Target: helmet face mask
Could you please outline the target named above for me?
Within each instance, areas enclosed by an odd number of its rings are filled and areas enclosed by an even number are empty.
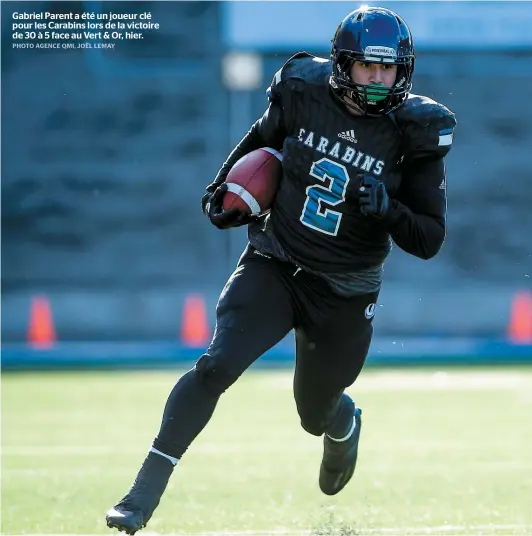
[[[348,15],[339,26],[333,39],[331,52],[332,72],[330,83],[333,95],[341,100],[344,105],[366,115],[375,116],[385,115],[402,105],[411,91],[415,57],[412,36],[406,24],[399,16],[389,10],[381,8],[362,8]],[[354,61],[365,63],[377,63],[397,66],[397,77],[392,87],[358,84],[353,82],[350,75]]]

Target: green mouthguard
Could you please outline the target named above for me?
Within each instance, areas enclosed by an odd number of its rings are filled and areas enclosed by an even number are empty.
[[[388,95],[389,91],[387,87],[381,84],[371,84],[367,86],[367,95],[369,100],[380,101],[384,100]]]

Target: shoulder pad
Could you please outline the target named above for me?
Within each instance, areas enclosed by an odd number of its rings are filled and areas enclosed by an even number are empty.
[[[405,150],[405,156],[410,159],[420,158],[428,156],[444,157],[451,150],[456,121],[454,113],[443,105],[427,97],[411,94],[403,106],[396,110],[395,115],[398,125],[404,136]]]
[[[323,58],[317,57],[307,52],[303,51],[295,54],[285,62],[285,63],[275,74],[271,84],[266,93],[270,102],[275,101],[280,98],[284,89],[295,89],[298,81],[309,82],[317,81],[321,78],[318,74],[329,66],[330,61]],[[328,71],[327,76],[327,81],[330,74]]]

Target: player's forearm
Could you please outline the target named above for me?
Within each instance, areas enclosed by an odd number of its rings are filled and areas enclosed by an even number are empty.
[[[437,159],[417,159],[405,166],[403,177],[403,184],[396,199],[391,200],[388,218],[391,236],[399,247],[409,253],[423,259],[430,259],[438,253],[445,239],[446,220],[445,169],[443,158]]]
[[[213,182],[207,187],[207,191],[213,191],[224,182],[230,170],[239,159],[251,152],[265,146],[262,138],[258,132],[256,127],[257,123],[255,123],[242,139],[235,147],[229,155],[217,174]]]
[[[213,182],[207,187],[207,191],[214,191],[218,186],[224,182],[230,170],[239,159],[257,149],[264,147],[271,147],[275,149],[281,149],[286,136],[282,120],[282,109],[276,105],[271,105],[260,119],[255,122],[240,142],[236,146],[230,154],[217,174]]]
[[[390,227],[390,233],[395,243],[402,249],[408,253],[425,260],[432,258],[439,252],[444,241],[446,232],[444,216],[436,216],[421,214],[415,214],[409,208],[398,201],[392,199],[391,203],[392,217]]]

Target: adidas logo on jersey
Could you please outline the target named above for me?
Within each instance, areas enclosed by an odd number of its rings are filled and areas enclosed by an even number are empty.
[[[376,176],[380,176],[386,163],[382,160],[378,160],[372,156],[356,150],[345,142],[335,141],[330,148],[331,140],[312,131],[308,132],[303,128],[299,128],[299,132],[298,139],[303,145],[323,154],[329,157],[333,157],[341,161],[342,165],[346,164],[350,164],[356,168],[371,173]],[[338,136],[351,142],[358,143],[354,136],[354,131],[338,132]]]
[[[445,178],[444,178],[441,183],[439,187],[439,189],[445,190],[446,189],[446,185]]]
[[[348,130],[350,131],[345,131],[338,134],[338,137],[352,142],[353,143],[357,143],[357,139],[356,139],[354,130]]]

